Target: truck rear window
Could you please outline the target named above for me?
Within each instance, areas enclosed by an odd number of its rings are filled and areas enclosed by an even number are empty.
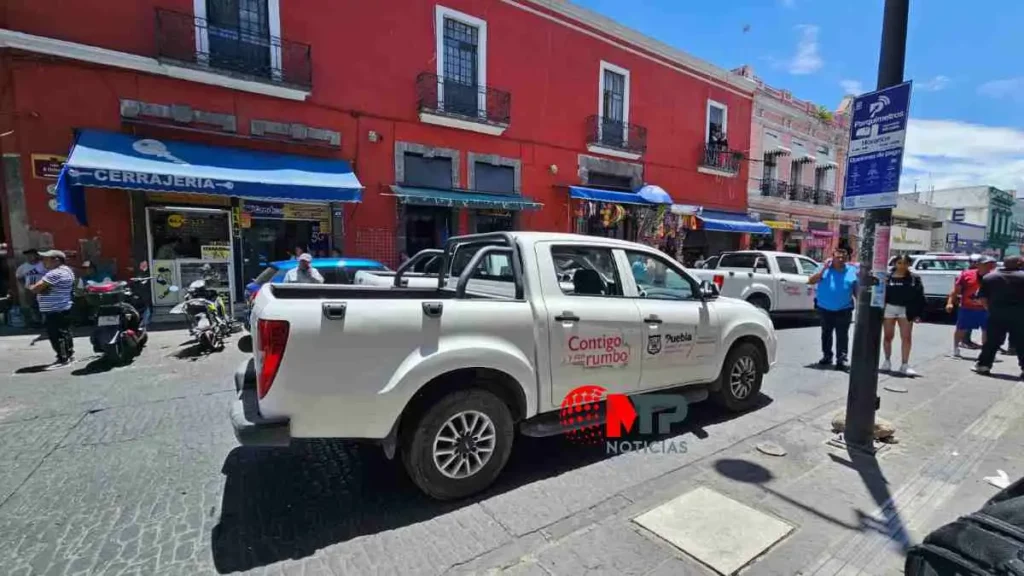
[[[722,255],[718,263],[717,268],[730,268],[753,269],[756,261],[762,255],[758,253],[734,253]]]

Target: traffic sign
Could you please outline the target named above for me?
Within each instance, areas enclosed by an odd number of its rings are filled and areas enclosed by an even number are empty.
[[[896,207],[897,202],[904,147],[908,119],[912,82],[907,82],[888,88],[859,96],[853,102],[843,204],[843,210],[855,210]]]

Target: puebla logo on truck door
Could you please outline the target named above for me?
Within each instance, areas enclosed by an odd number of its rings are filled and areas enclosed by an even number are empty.
[[[649,335],[647,343],[647,353],[652,356],[660,353],[662,349],[662,337],[659,333],[658,335]]]

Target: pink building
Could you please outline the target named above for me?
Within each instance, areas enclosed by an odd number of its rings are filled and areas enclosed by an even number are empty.
[[[840,242],[856,250],[857,226],[863,216],[858,212],[841,212],[841,207],[848,138],[848,107],[853,98],[846,97],[834,113],[811,102],[794,98],[790,92],[773,88],[755,76],[750,66],[743,66],[733,72],[757,83],[752,117],[748,198],[749,210],[775,231],[772,239],[753,237],[750,245],[773,244],[775,249],[800,253],[823,261]]]

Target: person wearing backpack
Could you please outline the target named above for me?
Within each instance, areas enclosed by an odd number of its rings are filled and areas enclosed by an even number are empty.
[[[883,325],[884,335],[883,342],[884,360],[881,367],[881,371],[891,371],[892,342],[895,336],[896,327],[899,327],[901,342],[901,364],[898,372],[905,376],[915,376],[919,374],[908,365],[912,344],[913,325],[921,319],[926,303],[923,284],[919,276],[913,274],[910,269],[911,263],[910,255],[902,255],[896,258],[894,271],[889,274],[886,281],[885,302],[883,317]]]

